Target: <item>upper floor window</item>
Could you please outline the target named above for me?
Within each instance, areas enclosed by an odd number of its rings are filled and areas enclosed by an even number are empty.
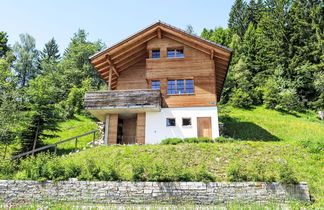
[[[152,50],[152,58],[160,58],[160,50],[159,49],[156,49]]]
[[[152,80],[151,84],[151,88],[154,89],[160,89],[160,81],[158,80]]]
[[[194,92],[194,80],[192,79],[181,79],[177,80],[168,80],[167,85],[167,94],[171,95],[176,94],[193,94]]]
[[[183,58],[184,56],[183,49],[168,49],[167,52],[167,57],[170,58],[176,58],[174,57]]]

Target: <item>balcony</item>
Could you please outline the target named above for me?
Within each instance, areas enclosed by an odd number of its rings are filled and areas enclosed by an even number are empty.
[[[160,90],[156,90],[146,89],[145,90],[141,89],[142,90],[123,90],[101,91],[90,91],[86,92],[85,99],[85,108],[95,116],[102,121],[104,121],[105,115],[110,114],[128,113],[132,113],[153,112],[160,111],[161,107],[161,95]]]

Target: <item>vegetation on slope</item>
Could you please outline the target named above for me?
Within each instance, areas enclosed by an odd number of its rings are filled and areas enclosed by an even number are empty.
[[[225,134],[235,139],[261,141],[285,141],[289,142],[312,141],[324,141],[324,122],[318,119],[316,113],[310,111],[305,113],[300,113],[296,112],[292,114],[264,108],[263,106],[256,106],[250,109],[241,109],[228,106],[222,106],[218,108],[220,112],[219,115],[220,121],[224,123],[225,130]]]
[[[49,135],[56,136],[53,138],[48,138],[44,140],[45,145],[46,144],[51,144],[70,138],[98,129],[98,127],[93,119],[86,116],[75,114],[74,118],[58,124],[58,131],[54,132],[55,131],[46,131],[45,133]],[[80,149],[90,146],[87,144],[93,140],[93,135],[89,135],[79,138],[78,139],[77,148]],[[58,151],[66,150],[67,151],[71,151],[75,149],[75,141],[73,140],[68,142],[58,145]],[[96,139],[100,137],[98,133],[96,135]]]

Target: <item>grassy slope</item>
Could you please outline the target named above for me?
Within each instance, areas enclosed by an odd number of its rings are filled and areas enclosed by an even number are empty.
[[[324,136],[324,123],[318,120],[314,113],[291,115],[272,110],[267,110],[262,107],[256,107],[250,110],[245,110],[228,107],[220,107],[220,119],[223,119],[227,128],[227,134],[233,137],[248,141],[219,144],[204,144],[158,145],[97,147],[89,150],[60,158],[61,164],[75,164],[84,167],[91,162],[102,168],[112,167],[116,169],[123,180],[132,180],[134,166],[144,166],[147,179],[168,179],[180,171],[187,172],[191,174],[207,169],[220,181],[229,181],[229,169],[234,166],[243,166],[242,170],[248,175],[250,180],[257,179],[270,179],[274,176],[277,181],[280,171],[280,164],[287,163],[293,169],[299,181],[305,181],[309,183],[311,194],[316,201],[315,206],[324,205],[324,179],[322,175],[324,171],[323,153],[313,154],[301,146],[298,142],[302,140],[321,141]],[[72,120],[61,124],[61,132],[56,133],[60,138],[51,139],[46,142],[51,143],[87,132],[96,128],[94,122],[85,117],[77,116],[77,120]],[[74,142],[65,147],[74,148]]]
[[[303,140],[308,140],[315,141],[324,140],[324,122],[317,119],[315,113],[309,113],[305,114],[299,113],[295,115],[288,114],[273,110],[266,109],[263,107],[256,107],[250,110],[239,109],[226,106],[228,107],[220,107],[220,119],[226,117],[224,121],[226,127],[228,128],[226,132],[229,136],[243,140],[274,141],[283,140],[289,142],[297,142]]]
[[[59,131],[55,132],[47,132],[47,134],[58,136],[54,138],[45,139],[44,142],[46,144],[50,144],[64,140],[73,137],[98,129],[98,127],[95,122],[91,119],[85,116],[79,115],[75,115],[75,118],[67,121],[59,123]],[[87,135],[89,136],[85,136],[78,139],[78,148],[81,149],[87,146],[87,143],[92,141],[93,139],[93,135]],[[75,148],[75,141],[73,140],[68,142],[67,142],[60,145],[58,147],[59,150],[71,150]]]

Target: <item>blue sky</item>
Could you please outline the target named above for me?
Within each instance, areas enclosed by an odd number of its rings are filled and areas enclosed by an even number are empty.
[[[234,0],[202,0],[198,1],[190,0],[165,0],[161,1],[147,0],[108,0],[57,0],[53,1],[47,0],[1,0],[0,25],[0,31],[4,31],[8,33],[9,37],[9,42],[12,46],[19,38],[19,33],[28,33],[36,39],[36,44],[38,49],[42,49],[45,43],[53,37],[55,38],[59,45],[61,53],[66,48],[72,36],[79,28],[84,29],[89,33],[89,39],[93,41],[100,39],[109,46],[121,40],[143,28],[159,20],[180,28],[185,29],[188,24],[192,25],[195,32],[199,35],[203,28],[227,27],[228,15]]]

